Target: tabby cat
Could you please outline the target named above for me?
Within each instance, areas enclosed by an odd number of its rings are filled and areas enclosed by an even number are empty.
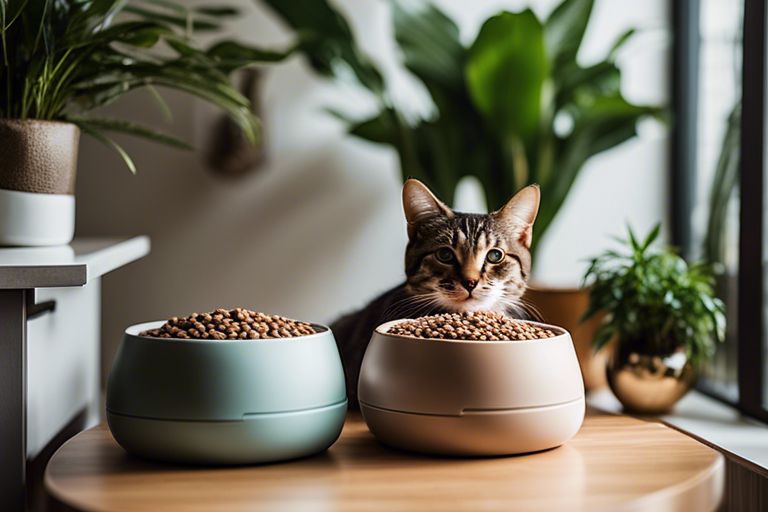
[[[373,330],[381,323],[400,318],[411,318],[431,314],[480,310],[496,311],[512,318],[528,318],[535,315],[534,310],[526,305],[522,298],[530,272],[532,227],[538,210],[540,195],[538,186],[528,186],[520,191],[501,209],[489,214],[456,213],[435,197],[425,184],[410,178],[403,187],[403,204],[409,240],[405,253],[406,282],[384,293],[360,311],[342,317],[330,326],[337,340],[345,370],[350,407],[357,407],[357,383],[363,356]]]

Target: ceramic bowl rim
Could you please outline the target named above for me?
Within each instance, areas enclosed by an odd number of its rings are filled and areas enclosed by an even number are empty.
[[[331,329],[327,326],[319,323],[309,322],[311,326],[319,332],[313,334],[287,338],[242,339],[229,339],[221,340],[201,339],[191,338],[187,339],[177,338],[164,338],[149,336],[140,336],[139,333],[145,330],[158,328],[164,324],[166,320],[155,320],[157,321],[144,322],[131,325],[125,329],[123,336],[141,340],[151,340],[155,342],[178,343],[188,344],[191,343],[217,345],[224,345],[249,343],[257,343],[261,345],[268,343],[274,344],[275,343],[283,344],[287,342],[298,342],[325,338],[329,334],[333,335]]]
[[[565,329],[555,325],[529,320],[516,320],[514,321],[535,325],[544,328],[554,330],[560,333],[552,337],[529,340],[473,340],[424,338],[395,334],[387,332],[391,327],[400,323],[408,321],[413,319],[404,318],[382,323],[375,329],[375,333],[387,338],[419,343],[428,342],[442,344],[459,344],[476,346],[487,345],[511,345],[546,342],[552,343],[564,339],[570,339],[570,333]]]

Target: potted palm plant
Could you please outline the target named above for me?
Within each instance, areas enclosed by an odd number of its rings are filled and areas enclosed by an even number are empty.
[[[475,176],[482,185],[489,208],[497,208],[518,189],[535,182],[541,187],[541,203],[533,237],[533,251],[551,226],[587,159],[634,137],[638,120],[663,112],[659,106],[632,104],[621,93],[621,73],[615,62],[617,53],[636,31],[630,30],[620,35],[602,61],[583,67],[576,59],[592,12],[593,0],[563,0],[546,19],[540,19],[529,8],[521,12],[501,12],[487,19],[471,44],[461,42],[457,23],[429,2],[393,0],[394,33],[404,67],[427,89],[433,105],[430,115],[416,119],[398,106],[386,81],[374,62],[361,50],[346,19],[324,0],[263,0],[296,34],[296,47],[317,73],[341,81],[355,83],[370,93],[377,107],[373,116],[361,120],[339,112],[334,112],[347,124],[350,134],[368,141],[393,147],[398,153],[403,180],[412,176],[428,184],[439,197],[452,198],[458,182],[465,176]],[[592,324],[579,324],[578,318],[588,302],[585,290],[557,289],[536,286],[527,295],[547,320],[571,329],[588,387],[602,378],[604,368],[592,369],[590,344]]]
[[[713,275],[708,264],[689,264],[671,249],[653,250],[651,246],[659,234],[659,225],[643,240],[639,241],[630,228],[625,245],[627,252],[608,251],[592,260],[584,281],[589,287],[589,307],[584,315],[585,319],[601,314],[603,320],[594,337],[594,346],[598,350],[610,342],[615,344],[613,355],[607,367],[608,384],[627,410],[649,414],[666,413],[692,386],[703,363],[713,354],[716,342],[723,340],[725,333],[724,305],[715,295]]]
[[[161,108],[166,108],[156,88],[174,89],[199,97],[225,111],[240,127],[250,141],[256,140],[259,126],[247,100],[230,85],[228,75],[237,68],[261,60],[275,60],[282,55],[248,49],[232,41],[221,41],[206,49],[197,48],[192,39],[199,30],[216,31],[222,18],[237,13],[228,7],[188,8],[171,0],[76,0],[46,1],[2,0],[0,4],[0,182],[0,245],[51,245],[68,243],[73,238],[75,205],[74,192],[78,139],[81,132],[94,137],[114,149],[134,173],[135,166],[129,155],[109,134],[117,132],[141,137],[180,148],[189,148],[186,143],[169,135],[121,120],[98,118],[88,114],[133,90],[143,88],[154,94]]]

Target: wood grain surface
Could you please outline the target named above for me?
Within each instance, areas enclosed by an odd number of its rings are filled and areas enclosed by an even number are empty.
[[[154,463],[131,457],[116,444],[105,424],[78,434],[59,449],[49,463],[45,478],[46,488],[53,501],[81,511],[285,511],[504,510],[527,511],[715,511],[723,494],[724,462],[720,453],[660,423],[590,411],[578,436],[560,448],[529,455],[478,459],[441,458],[410,454],[386,448],[376,442],[358,415],[349,416],[340,440],[325,453],[300,460],[270,465],[219,468],[180,466]]]

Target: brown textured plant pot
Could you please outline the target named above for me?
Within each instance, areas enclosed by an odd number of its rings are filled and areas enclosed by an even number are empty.
[[[571,333],[587,391],[605,387],[607,383],[605,371],[609,355],[609,349],[604,349],[595,354],[592,349],[592,342],[596,329],[600,326],[601,319],[599,315],[585,322],[580,322],[580,318],[587,307],[589,302],[588,290],[581,288],[558,288],[539,286],[533,283],[526,292],[525,298],[534,305],[542,316],[545,322],[563,327]]]
[[[80,130],[75,124],[53,121],[0,119],[0,245],[34,246],[67,244],[72,240],[74,233],[75,200],[74,193]]]

